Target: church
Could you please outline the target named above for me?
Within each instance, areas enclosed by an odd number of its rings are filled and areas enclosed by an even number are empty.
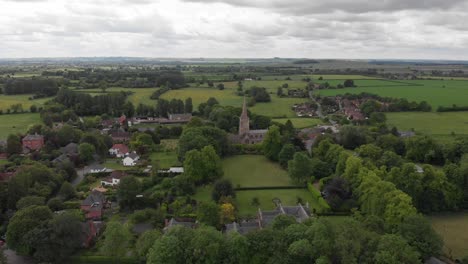
[[[244,96],[244,98],[242,112],[239,123],[239,130],[238,135],[231,135],[231,140],[236,143],[241,144],[254,144],[261,143],[263,140],[268,130],[262,129],[264,130],[251,130],[250,127],[250,122],[247,111],[246,100]]]

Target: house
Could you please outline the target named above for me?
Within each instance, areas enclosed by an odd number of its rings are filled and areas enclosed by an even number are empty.
[[[109,170],[103,166],[98,164],[93,164],[95,165],[92,165],[88,167],[89,171],[88,173],[94,174],[99,173],[108,172]]]
[[[113,131],[111,132],[111,136],[114,142],[128,142],[130,140],[131,134],[127,132],[119,130],[115,131]]]
[[[227,233],[232,232],[237,232],[240,234],[244,235],[250,232],[260,229],[261,227],[257,221],[245,221],[240,223],[234,222],[230,224],[226,224],[226,228],[225,232]]]
[[[68,156],[77,155],[79,153],[79,149],[78,144],[74,143],[69,143],[64,147],[60,149],[61,153],[62,153]]]
[[[102,180],[101,181],[101,186],[114,186],[119,185],[121,178],[126,177],[127,175],[125,172],[121,171],[113,171],[109,176]]]
[[[123,165],[126,166],[134,166],[136,165],[138,160],[139,160],[139,156],[135,153],[130,153],[130,154],[126,156],[123,160]]]
[[[14,176],[16,172],[0,172],[0,182],[9,182]]]
[[[122,158],[129,154],[129,148],[124,144],[114,144],[109,150],[109,155],[114,156],[120,158]]]
[[[52,161],[53,164],[60,164],[64,162],[70,161],[69,157],[67,155],[63,154],[61,154],[61,155],[54,159]]]
[[[81,224],[82,230],[82,246],[85,248],[90,248],[94,243],[101,232],[103,226],[103,222],[101,221],[88,221],[86,222]]]
[[[161,173],[165,174],[163,173],[172,174],[180,174],[184,173],[184,168],[182,167],[171,167],[168,169],[164,169],[158,170],[158,173]]]
[[[83,200],[80,207],[83,212],[84,210],[86,219],[95,220],[101,220],[104,208],[107,206],[107,201],[103,193],[99,192],[100,191],[93,190],[88,196],[85,200]]]
[[[296,206],[283,206],[280,202],[275,210],[271,211],[262,211],[260,208],[258,209],[257,220],[262,228],[270,225],[273,220],[279,215],[290,215],[294,217],[298,223],[300,223],[310,218],[310,211],[308,205],[304,206],[300,204]]]
[[[112,119],[108,119],[106,120],[102,120],[101,124],[103,128],[112,128],[115,123],[116,122]]]
[[[33,135],[28,135],[23,138],[22,141],[23,148],[30,150],[40,150],[44,145],[44,138],[42,135],[38,135],[37,133]]]
[[[165,222],[165,226],[163,230],[165,232],[171,228],[171,227],[178,226],[182,226],[193,229],[197,227],[198,226],[198,222],[193,219],[189,218],[172,218],[168,221],[166,218]]]

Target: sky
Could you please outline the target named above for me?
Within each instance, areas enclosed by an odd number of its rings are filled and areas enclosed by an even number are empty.
[[[62,57],[106,57],[111,56],[193,58],[267,58],[276,57],[299,58],[377,59],[431,59],[468,60],[468,0],[244,0],[115,0],[111,1],[97,0],[0,0],[0,58]]]

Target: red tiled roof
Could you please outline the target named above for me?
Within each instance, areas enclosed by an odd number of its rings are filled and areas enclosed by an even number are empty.
[[[124,144],[114,144],[112,147],[112,149],[117,149],[121,154],[125,154],[129,152],[129,148]]]

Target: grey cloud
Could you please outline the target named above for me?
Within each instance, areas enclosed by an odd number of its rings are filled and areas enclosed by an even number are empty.
[[[244,7],[264,8],[279,12],[301,15],[307,14],[322,13],[337,11],[342,11],[352,13],[360,13],[384,11],[419,10],[437,9],[446,10],[456,7],[461,4],[466,3],[466,0],[417,0],[413,1],[409,0],[376,0],[372,1],[364,0],[329,0],[325,1],[305,0],[291,0],[287,1],[281,0],[260,0],[256,1],[248,0],[182,0],[187,2],[208,3],[223,3],[235,6]]]

